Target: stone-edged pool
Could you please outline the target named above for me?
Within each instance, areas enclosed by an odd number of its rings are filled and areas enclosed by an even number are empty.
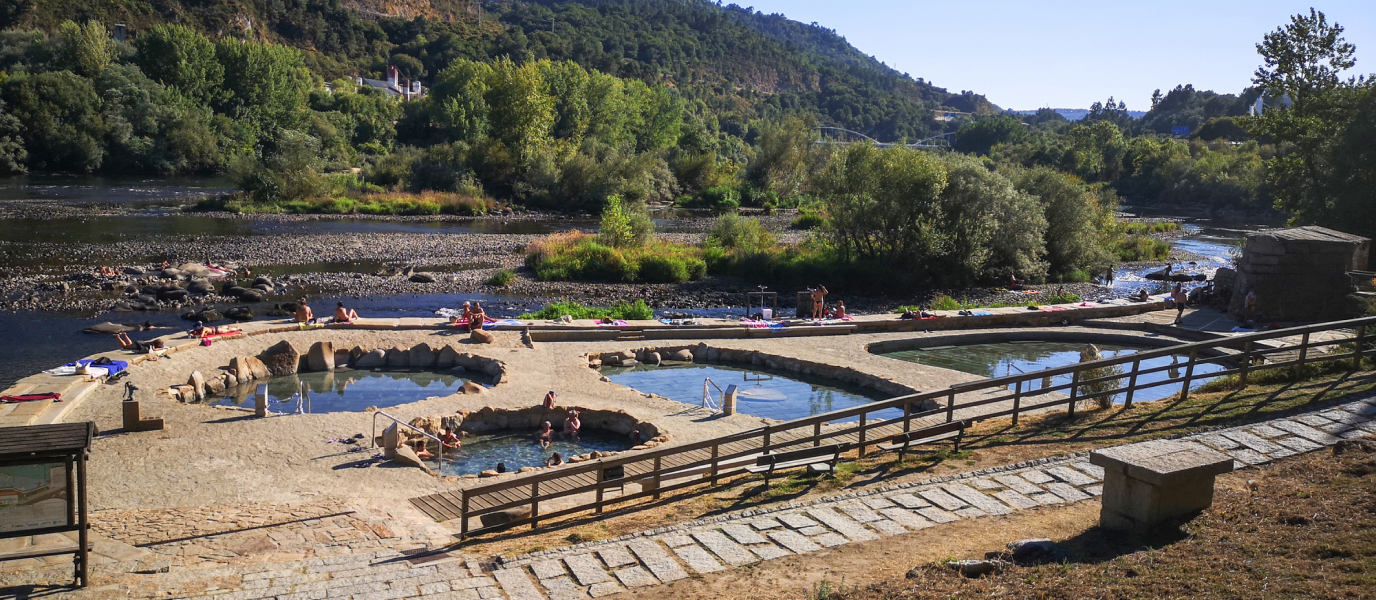
[[[489,381],[479,373],[458,374],[454,372],[337,370],[326,372],[311,372],[235,386],[208,400],[211,404],[253,407],[257,385],[267,385],[268,411],[279,414],[303,413],[360,412],[370,407],[382,409],[427,399],[455,394],[466,381],[483,384]]]
[[[796,374],[785,375],[772,371],[718,364],[694,364],[640,365],[629,367],[602,367],[600,372],[614,383],[647,393],[651,393],[693,406],[702,405],[704,382],[709,379],[724,391],[730,384],[738,387],[738,412],[746,415],[786,421],[867,404],[881,398],[858,387],[813,377],[800,377]],[[880,418],[894,418],[902,415],[899,408],[873,413]],[[710,388],[713,399],[721,400],[717,388]],[[836,421],[857,420],[853,417]]]
[[[543,468],[554,453],[559,453],[565,462],[571,457],[596,451],[602,452],[609,451],[621,452],[633,447],[630,437],[608,431],[585,428],[576,442],[565,439],[560,435],[556,435],[554,441],[547,447],[542,447],[536,440],[537,429],[503,430],[489,434],[469,435],[463,439],[459,451],[446,453],[442,475],[460,476],[495,469],[500,462],[507,472],[515,472],[524,467]],[[430,464],[434,465],[438,462],[431,459]]]
[[[940,346],[879,353],[890,358],[992,378],[1031,373],[1045,369],[1068,366],[1080,362],[1080,352],[1087,346],[1088,342],[1052,341],[1010,341],[1004,342]],[[1171,355],[1142,361],[1141,368],[1146,369],[1176,364],[1178,368],[1138,376],[1138,386],[1180,377],[1189,357],[1185,355]],[[1176,383],[1141,389],[1134,394],[1134,401],[1149,401],[1172,397],[1180,392],[1182,384]],[[1096,343],[1104,359],[1129,355],[1147,349],[1118,344]],[[1197,364],[1193,372],[1192,387],[1211,380],[1208,374],[1224,370],[1223,364]],[[1024,392],[1032,392],[1045,387],[1045,380],[1038,380],[1025,385]],[[1052,386],[1070,384],[1072,376],[1068,374],[1052,378]],[[1123,393],[1115,396],[1115,402],[1123,402]]]

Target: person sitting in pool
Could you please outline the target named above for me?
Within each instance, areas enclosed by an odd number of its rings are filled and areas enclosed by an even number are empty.
[[[441,436],[440,437],[442,452],[447,451],[458,450],[461,446],[461,442],[458,436],[449,428],[444,428]]]
[[[294,315],[297,322],[300,323],[313,323],[314,318],[312,309],[307,305],[304,298],[299,303]]]
[[[434,454],[429,451],[424,440],[417,440],[411,444],[414,451],[418,458],[422,460],[427,460],[434,458]]]
[[[200,338],[210,335],[214,335],[243,332],[236,326],[231,325],[215,326],[208,326],[202,323],[188,333],[189,337]]]
[[[570,409],[563,423],[563,431],[565,438],[571,441],[577,441],[579,437],[579,432],[581,428],[581,423],[578,411]]]
[[[355,310],[344,308],[344,304],[341,300],[337,305],[334,314],[334,318],[336,322],[349,323],[359,318]]]
[[[507,471],[506,466],[504,462],[498,462],[495,470],[499,473],[506,473]]]
[[[564,464],[561,454],[555,451],[546,463],[546,467],[560,466]]]
[[[116,335],[118,343],[122,349],[145,353],[165,348],[165,342],[160,338],[154,339],[147,342],[134,341],[125,333],[120,333]]]
[[[641,433],[638,429],[632,431],[629,435],[631,441],[633,445],[640,445],[643,441]]]
[[[545,421],[537,433],[537,442],[543,447],[547,447],[552,443],[554,433],[550,421]]]

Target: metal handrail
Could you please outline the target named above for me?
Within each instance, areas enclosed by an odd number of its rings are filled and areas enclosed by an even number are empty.
[[[379,416],[387,417],[397,424],[408,428],[436,442],[438,446],[438,454],[439,468],[441,472],[443,471],[444,457],[444,444],[442,440],[436,436],[432,435],[427,432],[402,421],[398,418],[382,411],[378,410],[373,413],[372,436],[370,440],[372,448],[377,448],[376,418]]]
[[[715,402],[708,402],[711,398],[708,388],[709,383],[713,387],[717,389],[718,393],[723,397],[723,404],[724,402],[724,391],[709,378],[705,378],[703,389],[703,407],[719,412],[724,409]]]

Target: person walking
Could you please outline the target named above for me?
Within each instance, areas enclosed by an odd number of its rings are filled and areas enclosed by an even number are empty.
[[[1181,323],[1187,300],[1187,296],[1183,290],[1181,283],[1176,283],[1173,289],[1171,296],[1177,310],[1177,316],[1173,324],[1179,326]]]

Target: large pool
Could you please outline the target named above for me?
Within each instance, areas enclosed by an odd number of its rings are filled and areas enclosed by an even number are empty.
[[[642,364],[631,367],[603,367],[600,372],[615,383],[648,393],[652,393],[694,406],[700,406],[703,401],[704,382],[709,379],[724,391],[730,385],[738,386],[738,413],[779,420],[790,420],[871,403],[877,399],[857,388],[834,382],[824,383],[815,379],[802,380],[793,375],[786,376],[772,372],[730,366],[697,364],[652,366]],[[893,409],[874,413],[881,418],[901,417],[901,410]],[[720,402],[720,395],[716,388],[711,388],[712,397]]]
[[[548,447],[543,447],[535,441],[536,429],[524,430],[505,430],[498,433],[464,437],[459,451],[446,454],[443,471],[446,475],[464,475],[497,468],[498,463],[503,463],[507,472],[514,472],[523,467],[544,467],[551,456],[557,451],[566,462],[570,457],[595,451],[625,451],[633,446],[629,437],[598,430],[585,430],[577,442],[568,441],[557,435],[555,441]]]
[[[272,378],[265,383],[269,398],[268,409],[274,413],[307,413],[358,412],[370,407],[385,408],[457,393],[468,377],[455,374],[423,371],[418,372],[341,370],[340,371],[304,373],[293,376]],[[232,387],[210,401],[214,404],[253,407],[258,382]],[[474,381],[484,383],[483,379],[474,374]]]
[[[1088,344],[1081,342],[1055,342],[1027,341],[945,346],[881,353],[883,356],[920,364],[954,370],[990,378],[1029,373],[1051,368],[1067,366],[1080,362],[1080,353]],[[1138,376],[1138,386],[1183,376],[1184,364],[1188,358],[1185,354],[1142,360],[1141,369],[1180,364],[1179,368]],[[1182,384],[1176,383],[1136,391],[1134,401],[1157,400],[1174,396],[1180,392]],[[1145,349],[1113,344],[1096,344],[1105,359],[1133,354]],[[1197,364],[1193,372],[1192,386],[1204,383],[1212,379],[1206,375],[1225,369],[1221,364]],[[1043,379],[1024,384],[1024,391],[1033,391],[1046,387]],[[1070,384],[1072,376],[1068,374],[1052,378],[1052,386]],[[1114,400],[1121,403],[1125,398],[1120,393]],[[1130,368],[1131,364],[1123,366],[1125,371]]]

